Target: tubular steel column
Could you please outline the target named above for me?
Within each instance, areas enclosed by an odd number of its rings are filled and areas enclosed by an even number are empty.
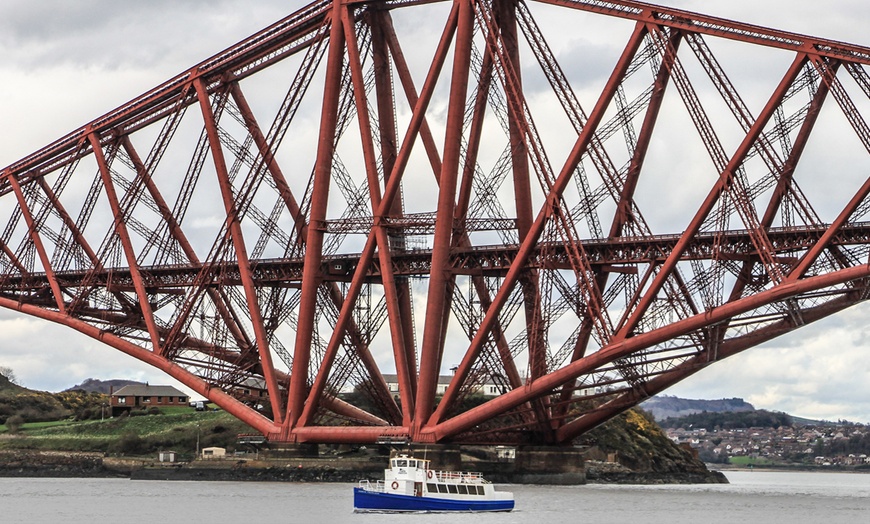
[[[114,229],[120,240],[130,269],[140,308],[143,319],[151,338],[153,346],[153,351],[159,353],[161,349],[161,339],[154,318],[149,298],[142,279],[135,253],[125,222],[126,210],[122,209],[111,177],[111,173],[102,150],[98,136],[94,133],[90,133],[88,137],[95,154],[106,193],[114,218]]]
[[[233,191],[222,149],[214,114],[211,109],[208,93],[201,77],[197,77],[194,82],[205,124],[212,156],[216,171],[227,217],[227,226],[230,232],[236,255],[247,304],[254,330],[264,379],[266,383],[274,419],[277,424],[281,424],[283,407],[281,403],[281,396],[272,362],[270,350],[256,291],[251,273],[250,263],[244,243],[240,220],[234,198]]]
[[[394,361],[399,382],[403,417],[403,425],[407,426],[410,422],[414,406],[413,359],[409,364],[408,353],[405,346],[406,340],[397,282],[393,270],[391,243],[385,228],[377,224],[373,229],[377,237],[379,262],[381,269],[381,281],[385,296]],[[373,217],[381,206],[381,194],[376,155],[366,96],[363,67],[352,19],[345,10],[345,33],[361,135]],[[394,210],[401,214],[401,198],[395,198],[392,203],[390,215]],[[390,162],[390,168],[394,166],[396,162]],[[385,176],[385,183],[390,182]]]
[[[341,0],[334,0],[331,15],[330,39],[317,152],[314,170],[314,182],[305,251],[304,272],[299,309],[298,328],[295,345],[294,358],[289,391],[287,423],[290,427],[294,426],[301,415],[308,388],[308,375],[311,349],[313,338],[318,289],[321,279],[324,230],[334,149],[344,51],[345,46],[341,12],[343,8]]]
[[[24,196],[21,186],[15,176],[9,176],[8,180],[15,194],[29,230],[29,234],[48,278],[54,299],[60,313],[65,315],[66,309],[62,292],[56,278],[52,267],[29,207]],[[17,260],[14,256],[10,258]]]
[[[414,421],[417,431],[429,416],[433,407],[443,348],[443,331],[447,321],[445,314],[449,298],[448,293],[452,279],[448,259],[452,244],[453,220],[448,219],[438,221],[435,230],[423,341],[421,352],[418,396]],[[459,11],[451,88],[442,169],[440,176],[437,213],[441,217],[453,217],[462,138],[462,130],[471,54],[471,41],[474,17],[471,0],[457,0]]]
[[[534,220],[528,152],[523,131],[518,124],[525,116],[517,113],[519,106],[507,103],[510,147],[513,171],[514,202],[516,207],[516,219],[520,243],[528,234]],[[541,327],[542,317],[541,300],[538,274],[530,269],[526,275],[521,276],[520,283],[523,292],[530,363],[530,379],[539,376],[546,371],[546,342]],[[508,63],[504,64],[505,75],[509,80],[506,89],[513,91],[507,97],[517,100],[524,100],[522,73],[518,43],[516,9],[512,1],[501,1],[494,9]]]
[[[380,134],[381,154],[384,183],[387,184],[395,166],[398,150],[398,140],[395,113],[396,100],[391,76],[389,48],[386,35],[387,27],[386,16],[373,16],[371,28],[372,33],[373,63],[378,120],[378,127]],[[416,373],[417,365],[415,349],[414,324],[411,286],[408,277],[396,278],[396,285],[402,341],[400,346],[405,354],[396,358],[396,370],[400,380],[399,393],[402,399],[409,398],[407,407],[403,404],[403,414],[407,417],[412,417],[417,387]],[[401,194],[394,201],[389,214],[393,217],[400,217],[404,214]],[[390,246],[396,245],[401,252],[407,248],[404,235],[397,235],[390,238]]]

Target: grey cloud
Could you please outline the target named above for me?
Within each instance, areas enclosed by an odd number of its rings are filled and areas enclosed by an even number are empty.
[[[168,0],[157,0],[146,2],[119,2],[104,0],[93,0],[70,2],[56,0],[24,4],[4,3],[0,8],[0,48],[5,58],[4,63],[32,69],[43,69],[63,64],[112,70],[123,67],[143,68],[178,57],[195,63],[290,13],[297,2],[263,2],[248,4],[226,0],[183,2]],[[177,72],[167,72],[167,77]]]

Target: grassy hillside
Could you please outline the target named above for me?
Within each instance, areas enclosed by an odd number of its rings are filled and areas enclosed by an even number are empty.
[[[16,415],[25,421],[43,421],[56,420],[70,415],[70,411],[53,395],[49,393],[30,390],[12,383],[4,376],[0,374],[0,423],[5,424],[8,418]]]
[[[238,433],[250,433],[254,430],[223,411],[196,412],[187,408],[165,408],[161,413],[138,416],[124,416],[103,420],[80,421],[66,420],[44,423],[25,423],[16,435],[9,434],[5,426],[0,426],[0,449],[25,449],[71,451],[91,451],[127,455],[148,454],[161,450],[173,450],[183,454],[194,454],[199,440],[199,447],[217,446],[234,449]]]

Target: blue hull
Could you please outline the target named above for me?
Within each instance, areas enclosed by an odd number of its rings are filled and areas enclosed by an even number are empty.
[[[452,511],[475,512],[498,512],[511,511],[514,507],[514,500],[454,500],[391,494],[369,491],[359,488],[354,488],[354,510],[366,511],[411,512],[445,512]]]

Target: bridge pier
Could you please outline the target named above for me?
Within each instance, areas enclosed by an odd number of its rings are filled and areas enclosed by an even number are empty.
[[[582,450],[572,447],[562,447],[529,446],[517,448],[514,463],[514,483],[532,484],[569,485],[586,484],[585,468]]]
[[[418,457],[432,460],[432,467],[438,469],[481,472],[488,480],[499,483],[541,484],[550,485],[570,485],[585,484],[586,480],[583,450],[572,447],[552,447],[548,446],[494,447],[447,445],[412,445],[408,448]]]

